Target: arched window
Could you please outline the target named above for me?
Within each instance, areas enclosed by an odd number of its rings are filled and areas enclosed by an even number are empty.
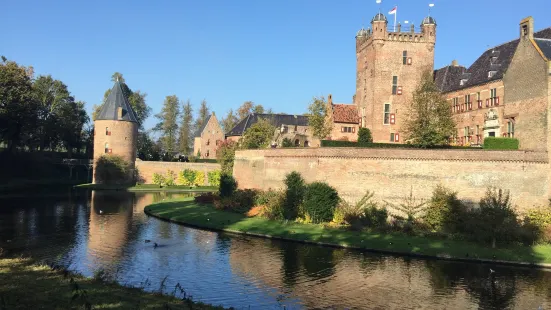
[[[295,142],[295,147],[299,147],[300,146],[300,142],[299,139],[296,139]]]
[[[309,147],[309,142],[307,141],[304,142],[304,147]]]

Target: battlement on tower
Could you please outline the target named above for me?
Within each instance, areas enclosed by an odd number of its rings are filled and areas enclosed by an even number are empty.
[[[401,27],[401,25],[397,25],[396,28],[392,27],[387,27],[375,30],[369,29],[361,29],[356,38],[356,51],[358,52],[371,44],[375,40],[416,43],[434,43],[434,35],[430,32],[434,29],[428,29],[428,26],[415,27],[412,25],[404,32],[405,27]],[[380,33],[374,33],[374,31],[378,31]]]

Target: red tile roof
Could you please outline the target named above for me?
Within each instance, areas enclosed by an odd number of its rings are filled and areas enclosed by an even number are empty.
[[[358,111],[356,105],[348,104],[333,104],[333,121],[337,123],[350,123],[359,124],[359,118]]]

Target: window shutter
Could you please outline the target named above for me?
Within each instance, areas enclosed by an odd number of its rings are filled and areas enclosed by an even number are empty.
[[[397,95],[402,95],[402,86],[398,86],[397,89]]]
[[[413,58],[409,57],[407,59],[407,64],[410,65],[412,64],[412,59]]]
[[[392,113],[390,115],[390,124],[395,124],[395,115],[396,114]]]
[[[344,127],[341,127],[341,132],[344,132]]]
[[[495,100],[495,105],[499,105],[499,97],[496,97]]]
[[[395,137],[395,142],[399,142],[399,133],[395,133],[394,139]]]
[[[486,107],[489,107],[490,99],[486,99]]]

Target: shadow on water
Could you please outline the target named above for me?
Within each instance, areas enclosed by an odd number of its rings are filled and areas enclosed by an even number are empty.
[[[228,234],[195,229],[162,221],[146,216],[143,212],[144,207],[153,203],[190,194],[162,192],[150,193],[134,193],[119,191],[67,192],[61,197],[2,199],[0,211],[0,247],[8,251],[10,255],[29,254],[38,259],[45,259],[70,265],[70,269],[91,277],[101,269],[121,283],[153,290],[166,285],[167,292],[178,284],[189,294],[204,302],[241,308],[356,308],[500,309],[534,309],[551,307],[551,272],[540,270],[481,264],[419,259],[385,255]],[[238,220],[229,216],[223,220],[228,224]]]

